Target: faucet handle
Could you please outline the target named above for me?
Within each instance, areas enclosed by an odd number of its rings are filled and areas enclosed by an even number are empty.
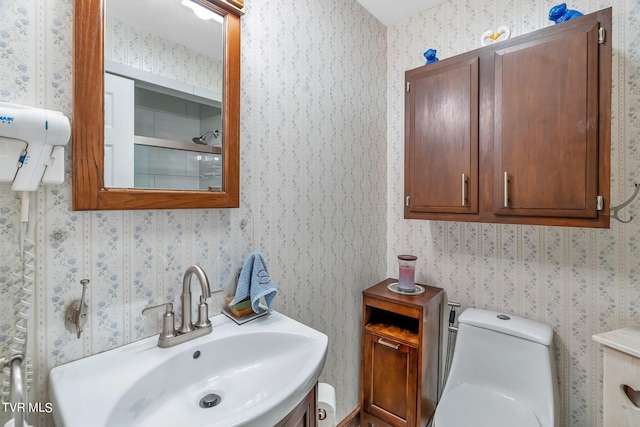
[[[198,305],[198,317],[196,323],[193,325],[197,328],[203,328],[210,327],[211,323],[208,317],[208,306],[206,302],[206,298],[204,296],[200,296],[200,302]]]
[[[168,302],[159,305],[148,307],[142,310],[142,315],[148,315],[156,313],[160,313],[164,311],[163,315],[162,330],[160,334],[160,339],[170,338],[175,336],[175,327],[173,307],[172,303]]]
[[[173,304],[170,302],[166,302],[168,303],[165,303],[153,306],[147,307],[142,310],[142,314],[145,315],[149,315],[155,313],[159,313],[163,311],[165,312],[164,314],[170,313],[173,312]]]

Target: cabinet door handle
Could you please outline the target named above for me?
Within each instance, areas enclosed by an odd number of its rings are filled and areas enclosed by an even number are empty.
[[[399,349],[399,345],[394,344],[386,341],[381,338],[378,339],[378,344],[384,345],[386,346],[394,349],[397,350]]]
[[[467,191],[467,182],[468,180],[464,173],[462,175],[462,206],[467,206],[468,202]]]
[[[504,171],[504,183],[503,181],[504,188],[504,202],[503,206],[506,208],[509,207],[508,189],[508,185],[509,179],[508,172]]]

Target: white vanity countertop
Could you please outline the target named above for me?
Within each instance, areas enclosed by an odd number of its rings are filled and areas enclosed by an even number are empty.
[[[591,336],[593,340],[607,346],[631,355],[640,358],[640,327],[636,326],[631,326]]]

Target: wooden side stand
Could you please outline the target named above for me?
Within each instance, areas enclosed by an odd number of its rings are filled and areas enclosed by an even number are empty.
[[[398,280],[387,279],[363,291],[362,358],[360,397],[360,417],[362,426],[373,425],[377,427],[399,426],[418,427],[425,424],[434,412],[438,396],[440,357],[440,337],[443,293],[443,289],[423,285],[425,292],[418,295],[401,295],[389,290],[388,285]]]

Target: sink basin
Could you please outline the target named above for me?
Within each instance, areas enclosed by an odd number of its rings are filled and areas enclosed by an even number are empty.
[[[328,343],[327,336],[274,311],[270,314],[242,325],[237,325],[224,315],[212,317],[213,333],[170,348],[158,348],[156,336],[53,368],[50,373],[49,384],[55,424],[59,427],[123,427],[132,426],[141,427],[184,426],[193,427],[272,426],[285,417],[308,393],[317,381],[325,362]]]

